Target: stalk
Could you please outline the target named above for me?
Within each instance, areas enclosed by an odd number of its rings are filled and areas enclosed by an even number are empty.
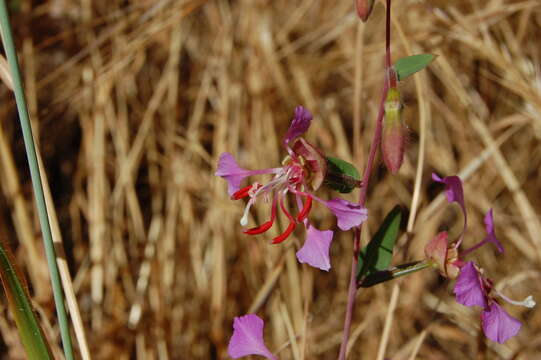
[[[386,11],[386,43],[385,66],[385,72],[383,88],[376,122],[376,126],[369,151],[369,155],[363,177],[363,186],[360,190],[359,205],[365,207],[368,187],[377,151],[381,142],[384,114],[385,116],[384,106],[389,88],[389,71],[391,67],[390,32],[391,6],[391,0],[387,0]],[[356,277],[360,247],[361,234],[362,224],[354,230],[354,238],[353,255],[348,293],[348,297],[341,345],[338,360],[346,360],[346,354],[351,328],[351,324],[354,312],[356,295],[358,290]]]
[[[45,250],[52,286],[56,309],[65,357],[68,360],[74,359],[67,315],[65,309],[62,289],[51,232],[51,227],[49,221],[37,158],[35,145],[33,136],[24,92],[22,79],[19,68],[16,51],[11,30],[7,8],[5,0],[0,0],[0,26],[2,38],[13,82],[14,92],[29,166],[37,209],[42,232]]]

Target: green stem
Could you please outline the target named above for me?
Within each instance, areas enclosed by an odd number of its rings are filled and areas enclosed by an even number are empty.
[[[46,256],[52,285],[55,304],[63,346],[65,356],[67,360],[73,360],[73,355],[72,343],[70,335],[68,320],[65,308],[62,289],[51,232],[51,229],[48,216],[38,164],[35,146],[24,93],[21,76],[18,64],[16,51],[11,30],[7,8],[5,0],[0,0],[0,25],[4,47],[7,56],[13,83],[16,102],[24,140],[38,213],[42,232]]]

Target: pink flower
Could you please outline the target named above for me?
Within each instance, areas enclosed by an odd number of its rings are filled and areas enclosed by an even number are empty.
[[[320,151],[301,137],[309,128],[312,118],[311,112],[299,106],[295,110],[295,115],[289,128],[282,142],[288,154],[282,162],[282,167],[259,170],[247,170],[240,167],[231,154],[225,153],[220,156],[216,175],[224,178],[228,182],[229,194],[236,200],[247,197],[248,201],[240,221],[242,226],[246,226],[248,222],[249,209],[260,199],[271,204],[270,219],[262,224],[245,230],[245,234],[252,235],[264,233],[273,226],[278,208],[288,218],[289,223],[286,229],[279,235],[273,239],[272,243],[277,244],[287,239],[299,223],[303,223],[308,231],[307,241],[303,247],[297,254],[299,261],[327,271],[330,267],[329,250],[333,235],[333,231],[320,231],[311,226],[307,220],[314,200],[328,207],[337,218],[338,227],[343,230],[347,230],[359,225],[367,219],[367,210],[359,205],[341,199],[323,200],[313,194],[323,184],[327,171],[327,159]],[[274,174],[272,180],[265,184],[256,182],[240,189],[241,182],[247,177],[261,174]],[[293,212],[286,208],[285,201],[287,195],[293,195],[299,211]]]
[[[250,355],[260,355],[272,360],[276,360],[277,359],[269,350],[266,346],[263,339],[263,335],[264,321],[255,314],[249,314],[239,317],[235,317],[233,325],[233,333],[228,346],[228,352],[229,356],[235,359]]]
[[[499,305],[497,297],[511,304],[529,307],[535,306],[535,302],[531,296],[522,301],[512,300],[494,289],[493,281],[485,276],[475,263],[471,261],[464,262],[463,260],[466,256],[487,243],[493,243],[500,253],[504,252],[503,246],[496,237],[493,214],[493,209],[489,210],[484,219],[487,236],[480,242],[465,251],[458,251],[459,246],[463,239],[467,224],[467,220],[462,183],[459,177],[454,176],[439,178],[436,174],[432,174],[433,179],[444,184],[448,202],[457,202],[464,213],[464,229],[455,243],[449,244],[447,232],[440,233],[425,246],[425,254],[428,260],[438,267],[442,275],[451,278],[457,278],[453,292],[458,303],[467,306],[478,306],[483,308],[481,319],[483,331],[489,339],[496,342],[503,343],[517,334],[521,326],[521,322],[511,316]]]
[[[511,316],[499,305],[497,297],[511,304],[523,306],[530,308],[536,305],[531,296],[522,301],[515,301],[508,298],[493,288],[493,282],[489,279],[483,276],[474,263],[470,261],[462,267],[454,289],[457,301],[466,306],[479,306],[483,308],[481,316],[482,327],[486,337],[495,342],[503,343],[517,334],[520,329],[521,325],[520,321]]]

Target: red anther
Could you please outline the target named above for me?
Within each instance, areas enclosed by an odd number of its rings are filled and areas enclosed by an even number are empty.
[[[246,230],[243,231],[244,234],[253,235],[260,234],[265,232],[270,229],[273,224],[274,219],[272,219],[268,221],[259,226]]]
[[[237,200],[245,197],[249,195],[249,192],[253,186],[252,184],[241,189],[234,193],[231,197],[233,200]]]
[[[312,206],[312,198],[311,196],[307,196],[306,200],[302,209],[298,214],[297,216],[297,220],[300,222],[301,222],[306,218],[310,211]]]
[[[296,224],[294,221],[291,221],[288,226],[286,230],[281,234],[273,239],[272,244],[277,244],[282,242],[288,238],[295,228]]]

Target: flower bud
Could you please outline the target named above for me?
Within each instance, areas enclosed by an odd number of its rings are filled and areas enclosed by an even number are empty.
[[[448,278],[455,279],[459,273],[459,268],[456,263],[458,259],[458,252],[454,246],[448,244],[448,236],[447,232],[439,232],[424,248],[426,258],[439,270],[441,275]]]
[[[355,0],[356,4],[357,13],[360,18],[363,22],[366,22],[372,11],[374,4],[374,0]]]
[[[384,106],[385,108],[385,115],[383,127],[382,146],[383,159],[389,171],[394,174],[398,172],[402,164],[403,160],[407,135],[407,127],[402,123],[401,116],[401,110],[402,106],[399,93],[396,88],[390,88],[387,95]]]

